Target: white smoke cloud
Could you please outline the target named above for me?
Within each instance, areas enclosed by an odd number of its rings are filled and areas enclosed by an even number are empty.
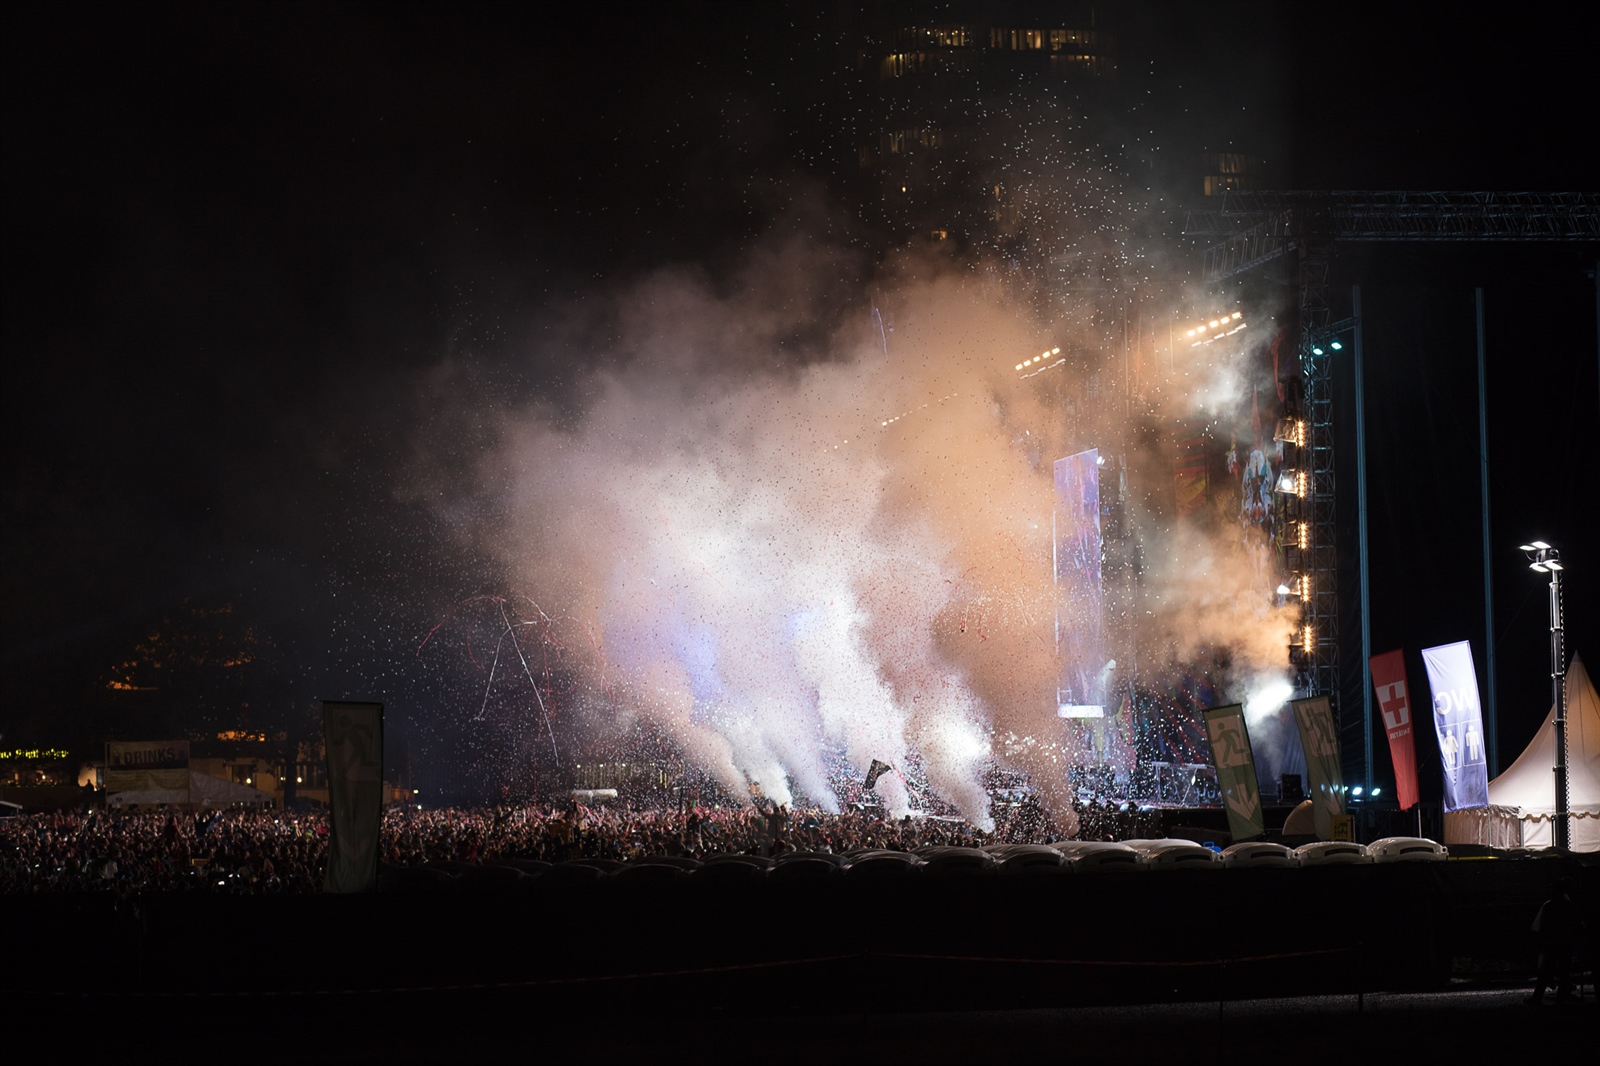
[[[833,260],[813,252],[789,261],[765,249],[749,263],[750,283],[717,289],[693,273],[659,273],[615,296],[574,391],[585,399],[576,419],[539,400],[503,414],[471,478],[419,475],[411,491],[454,518],[459,533],[500,560],[508,586],[527,590],[571,634],[563,667],[612,696],[584,704],[582,728],[618,737],[641,720],[737,796],[753,788],[778,801],[839,805],[830,781],[840,754],[858,776],[876,758],[901,768],[915,752],[931,789],[980,827],[992,825],[981,775],[994,759],[1028,771],[1065,831],[1075,830],[1065,772],[1081,755],[1056,711],[1058,597],[1051,574],[1052,458],[1101,442],[1128,439],[1125,410],[1079,387],[1106,369],[1090,354],[1060,369],[1068,388],[1018,381],[1014,361],[1041,348],[1049,329],[955,269],[911,268],[885,297],[894,331],[878,330],[868,307],[818,306],[811,278]],[[1242,664],[1281,664],[1287,623],[1249,598],[1257,578],[1228,534],[1210,539],[1153,523],[1146,534],[1148,612],[1136,637],[1160,655],[1181,657],[1206,642],[1235,648]],[[784,336],[844,317],[828,341],[799,359],[784,352]],[[893,813],[913,805],[899,774],[883,774],[875,789]],[[1170,487],[1170,458],[1128,451],[1131,466],[1147,463],[1146,482]]]

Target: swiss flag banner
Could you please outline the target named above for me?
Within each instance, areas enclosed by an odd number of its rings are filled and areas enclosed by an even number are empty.
[[[1402,649],[1396,649],[1369,658],[1369,667],[1389,743],[1394,770],[1398,803],[1401,810],[1409,809],[1419,801],[1417,775],[1408,686]]]

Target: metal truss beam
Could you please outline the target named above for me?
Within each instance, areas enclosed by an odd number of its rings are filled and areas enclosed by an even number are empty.
[[[1216,281],[1259,266],[1279,256],[1298,249],[1306,236],[1296,225],[1310,213],[1324,224],[1326,239],[1339,242],[1552,242],[1600,241],[1600,193],[1408,192],[1332,192],[1227,193],[1219,209],[1189,212],[1184,230],[1188,236],[1223,238],[1205,252],[1205,280]]]

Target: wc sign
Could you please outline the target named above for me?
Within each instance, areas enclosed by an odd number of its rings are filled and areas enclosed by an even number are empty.
[[[1433,697],[1433,714],[1444,780],[1444,811],[1452,811],[1488,805],[1486,750],[1475,671],[1468,641],[1453,644],[1424,649],[1422,653]]]

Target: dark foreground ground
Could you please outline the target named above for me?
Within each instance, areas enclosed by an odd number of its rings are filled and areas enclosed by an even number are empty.
[[[1475,1061],[1597,1046],[1600,1026],[1592,985],[1578,1007],[1525,1007],[1536,951],[1528,925],[1560,876],[1575,877],[1579,906],[1595,915],[1600,866],[1563,857],[1390,866],[1019,877],[827,879],[811,883],[562,883],[556,879],[355,897],[291,897],[40,895],[0,897],[1,990],[8,1048],[120,1048],[137,1061],[415,1062],[480,1061],[494,1054],[572,1062],[787,1061],[931,1062],[1225,1060],[1279,1058],[1294,1062]],[[1595,919],[1579,960],[1589,969]]]
[[[1432,992],[1346,994],[1116,1005],[973,1009],[928,990],[920,1007],[889,1012],[874,1010],[871,989],[824,986],[775,974],[756,979],[767,1002],[725,1006],[711,1000],[657,1003],[642,989],[598,988],[585,1002],[551,1001],[538,989],[499,988],[305,995],[147,995],[114,993],[26,994],[8,1000],[10,1047],[19,1051],[40,1033],[36,1051],[47,1055],[93,1044],[128,1048],[137,1062],[415,1063],[488,1061],[780,1063],[1211,1062],[1369,1063],[1518,1062],[1551,1054],[1572,1062],[1587,1061],[1600,1037],[1600,1015],[1592,982],[1574,1006],[1526,1006],[1527,988],[1455,988]]]

